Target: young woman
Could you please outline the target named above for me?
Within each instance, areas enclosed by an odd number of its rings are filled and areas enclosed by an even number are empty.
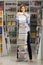
[[[21,14],[19,13],[23,13],[23,14],[26,18],[27,26],[27,45],[28,51],[30,62],[32,62],[32,52],[30,42],[30,24],[29,26],[30,22],[30,12],[28,15],[27,10],[27,9],[25,5],[23,3],[20,7],[19,11],[16,15],[16,21],[18,21],[18,18]],[[17,53],[17,57],[18,59],[18,55]]]

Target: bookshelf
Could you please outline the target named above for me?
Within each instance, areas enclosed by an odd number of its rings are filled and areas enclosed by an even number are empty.
[[[18,33],[18,30],[17,29],[18,29],[17,23],[16,24],[15,17],[14,17],[15,15],[19,11],[19,8],[21,4],[22,3],[26,4],[27,10],[28,13],[30,13],[31,17],[30,17],[30,29],[32,29],[30,30],[31,33],[30,33],[30,36],[31,36],[31,42],[32,44],[35,44],[36,36],[38,31],[36,30],[37,26],[39,26],[40,25],[40,23],[38,24],[39,21],[38,21],[38,17],[39,15],[37,13],[38,10],[41,10],[41,1],[38,0],[37,2],[36,0],[32,0],[30,1],[30,0],[22,0],[22,1],[21,0],[16,0],[16,1],[6,1],[4,2],[4,6],[5,6],[4,11],[6,16],[6,27],[7,27],[7,30],[6,30],[8,34],[10,39],[11,39],[11,44],[15,44],[17,42],[17,35],[16,34]],[[21,44],[17,44],[17,46]],[[40,13],[41,14],[41,13]],[[40,15],[41,16],[41,15]],[[40,21],[41,22],[41,21]],[[22,44],[21,45],[22,45]]]
[[[2,36],[2,32],[3,22],[2,18],[3,20],[3,13],[4,12],[0,11],[0,56],[2,53],[2,39],[3,41]]]
[[[6,28],[5,28],[7,35],[8,35],[11,47],[11,51],[13,54],[13,52],[17,53],[15,51],[17,47],[17,23],[15,19],[15,16],[17,12],[17,1],[13,0],[14,1],[5,1],[4,3],[4,7],[5,5],[4,11],[6,19],[5,22]]]
[[[0,56],[6,55],[7,53],[5,41],[4,31],[3,24],[3,10],[0,10]]]

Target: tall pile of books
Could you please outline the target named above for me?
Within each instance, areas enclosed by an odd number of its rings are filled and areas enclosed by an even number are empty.
[[[17,51],[18,54],[18,59],[22,60],[26,59],[24,60],[27,60],[27,25],[26,20],[21,19],[19,22],[19,32],[17,42],[18,50],[17,48],[18,52]],[[21,16],[20,18],[22,18]]]

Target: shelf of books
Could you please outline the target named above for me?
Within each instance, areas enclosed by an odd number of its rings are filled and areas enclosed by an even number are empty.
[[[31,15],[30,22],[31,26],[30,24],[31,32],[31,43],[35,43],[36,38],[37,34],[38,31],[36,29],[38,25],[39,27],[41,20],[40,22],[41,17],[40,16],[41,12],[38,16],[37,11],[39,10],[40,12],[41,6],[41,1],[30,1],[30,11]],[[37,20],[38,19],[40,20]]]
[[[3,22],[2,18],[3,20],[3,11],[0,11],[0,56],[2,53],[2,39],[3,41],[2,36],[2,32]]]
[[[14,1],[5,1],[4,3],[5,7],[5,11],[6,15],[5,13],[6,19],[6,24],[5,22],[7,34],[8,35],[10,40],[9,39],[11,47],[11,51],[12,53],[15,52],[16,53],[15,49],[17,48],[17,23],[15,19],[15,17],[17,10],[17,2],[13,0]]]

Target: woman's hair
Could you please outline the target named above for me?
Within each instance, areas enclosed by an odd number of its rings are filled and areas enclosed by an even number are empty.
[[[21,9],[24,5],[25,8],[25,13],[27,10],[26,5],[25,4],[21,4],[19,10],[19,12],[22,12]]]

